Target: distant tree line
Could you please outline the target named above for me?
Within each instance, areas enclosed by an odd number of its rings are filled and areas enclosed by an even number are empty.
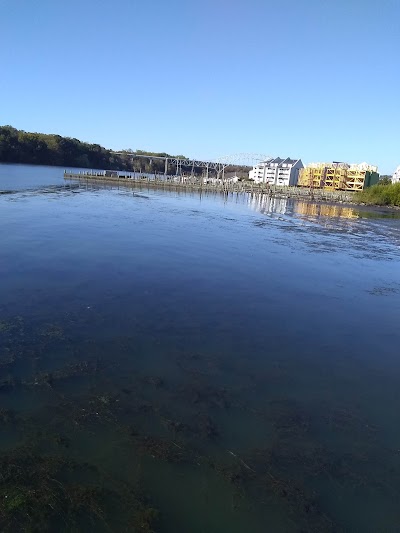
[[[114,155],[111,151],[99,145],[82,142],[77,139],[52,134],[30,133],[7,126],[0,126],[0,162],[82,167],[85,168],[114,169],[118,168],[122,170],[128,169],[130,164],[128,158]]]
[[[44,165],[112,170],[119,170],[134,171],[142,173],[165,173],[165,162],[155,158],[160,157],[187,159],[184,155],[171,155],[164,152],[160,153],[129,149],[123,150],[118,154],[97,144],[86,143],[77,139],[53,134],[31,133],[23,131],[7,125],[8,126],[0,126],[0,162]],[[248,175],[249,167],[239,166],[230,166],[225,169],[225,177],[235,175],[244,178]],[[176,165],[168,164],[168,174],[176,174]],[[182,166],[181,170],[185,173],[191,173],[192,169],[190,166]],[[198,176],[205,170],[200,168],[194,168],[194,174]],[[150,158],[134,157],[146,155]]]
[[[117,155],[113,151],[96,144],[85,143],[77,139],[53,134],[31,133],[8,126],[0,126],[0,162],[7,163],[16,163],[88,168],[120,170],[140,170],[144,172],[164,171],[164,161],[153,160],[153,161],[141,158],[132,161],[133,154],[168,157],[185,157],[183,156],[171,156],[165,153],[146,152],[142,150],[122,150],[122,155]]]

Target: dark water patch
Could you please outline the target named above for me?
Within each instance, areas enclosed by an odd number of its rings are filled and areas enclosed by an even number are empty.
[[[109,507],[117,507],[120,514],[134,530],[151,531],[157,515],[157,510],[146,506],[140,495],[135,496],[132,490],[123,486],[111,489],[95,467],[84,464],[78,464],[61,456],[47,455],[39,455],[30,448],[22,448],[0,458],[0,469],[2,480],[2,496],[0,500],[0,519],[3,531],[53,530],[62,531],[82,530],[89,531],[107,531],[124,526],[116,521],[115,514],[110,518]]]
[[[377,286],[367,291],[370,294],[376,296],[386,296],[395,295],[399,294],[400,290],[400,284],[392,284],[394,285],[386,286]]]
[[[23,203],[0,199],[5,217],[0,268],[0,458],[11,504],[1,499],[0,516],[3,531],[37,522],[43,529],[99,531],[231,531],[395,531],[399,520],[400,468],[398,417],[400,367],[398,360],[398,229],[396,221],[332,218],[292,213],[293,204],[264,216],[250,212],[246,203],[152,191],[146,193],[152,202],[143,202],[124,190],[82,189],[82,193],[22,193]],[[71,496],[75,486],[81,505]]]

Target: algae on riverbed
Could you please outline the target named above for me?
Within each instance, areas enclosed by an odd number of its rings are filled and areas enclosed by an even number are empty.
[[[68,530],[157,531],[161,533],[216,531],[264,533],[266,529],[288,533],[300,531],[394,531],[399,518],[400,472],[397,429],[398,379],[397,341],[398,291],[375,288],[397,288],[400,235],[394,219],[339,218],[348,211],[317,209],[301,213],[292,200],[274,200],[260,210],[257,198],[201,196],[150,191],[145,201],[126,190],[80,189],[81,194],[59,191],[4,196],[0,200],[5,223],[1,238],[0,331],[0,458],[10,498],[1,499],[0,530],[12,529],[26,506],[24,527],[37,520],[43,530],[59,527]],[[34,483],[42,477],[43,495]],[[73,486],[80,502],[74,501]]]

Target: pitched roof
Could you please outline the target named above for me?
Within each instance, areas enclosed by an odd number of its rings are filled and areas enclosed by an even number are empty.
[[[284,158],[276,157],[277,158],[272,158],[262,162],[261,164],[266,163],[267,165],[276,164],[279,166],[283,165],[284,164],[294,165],[299,159]]]

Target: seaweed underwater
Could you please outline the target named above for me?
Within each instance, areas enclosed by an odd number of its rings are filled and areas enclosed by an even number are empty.
[[[384,451],[398,467],[390,469],[380,456],[379,428],[365,420],[355,407],[325,405],[313,410],[298,401],[263,394],[264,401],[253,403],[258,391],[268,383],[285,380],[286,372],[272,363],[270,373],[256,379],[253,368],[239,366],[243,385],[237,385],[237,368],[224,356],[178,350],[170,356],[175,374],[144,374],[138,358],[136,371],[134,359],[110,353],[107,358],[95,343],[78,345],[71,333],[74,325],[67,316],[61,323],[31,324],[21,317],[14,317],[0,323],[1,348],[0,359],[0,398],[4,406],[0,410],[0,526],[2,531],[162,531],[162,510],[158,508],[146,478],[148,465],[169,465],[180,476],[189,469],[199,476],[207,472],[220,478],[232,496],[232,510],[252,507],[281,509],[287,527],[295,531],[339,531],[346,529],[337,521],[319,488],[323,486],[346,487],[355,490],[373,486],[382,491],[400,491],[400,470],[395,449]],[[267,437],[256,447],[231,447],[227,435],[229,420],[243,416],[266,428]],[[346,438],[346,431],[358,435],[351,448],[342,454],[329,446],[329,438],[321,438],[321,434]],[[132,345],[121,343],[119,350],[131,353]],[[121,465],[114,464],[114,455],[121,456]]]

